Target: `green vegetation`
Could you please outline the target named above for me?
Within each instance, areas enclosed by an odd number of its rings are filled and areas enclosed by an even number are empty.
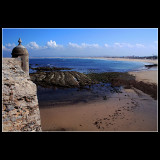
[[[111,83],[122,80],[135,80],[135,77],[134,76],[129,74],[126,72],[122,73],[124,72],[107,72],[103,73],[91,73],[86,75],[93,81],[107,83]]]
[[[136,81],[134,76],[129,74],[125,72],[126,73],[116,72],[107,72],[105,73],[92,73],[87,75],[92,81],[96,81],[96,83],[102,82],[105,83],[112,83],[110,84],[114,87],[123,86],[125,89],[136,88],[142,91],[147,94],[149,94],[152,98],[157,99],[157,85],[155,84],[151,84],[140,81]]]

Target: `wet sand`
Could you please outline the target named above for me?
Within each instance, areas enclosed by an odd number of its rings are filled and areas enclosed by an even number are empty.
[[[129,72],[129,74],[131,74],[135,76],[137,81],[142,81],[148,83],[156,83],[157,85],[158,81],[158,71],[157,67],[153,67],[154,69],[155,70],[151,70],[147,69],[149,70],[139,71]],[[154,64],[158,64],[158,60],[146,59],[135,59],[119,58],[105,58],[109,60],[125,61],[131,61],[144,62]]]
[[[103,100],[95,102],[83,103],[78,103],[73,105],[69,105],[60,107],[46,108],[42,108],[40,109],[42,128],[43,131],[157,131],[157,101],[140,91],[136,89],[126,89],[121,93],[114,93],[111,97],[107,97],[107,100]]]
[[[108,96],[105,100],[101,100],[85,102],[81,102],[74,104],[68,104],[64,106],[51,107],[40,107],[41,121],[43,131],[91,131],[96,132],[103,131],[107,132],[114,131],[120,132],[121,131],[134,131],[138,132],[145,131],[151,131],[157,132],[158,130],[157,122],[158,114],[158,107],[157,100],[155,100],[150,96],[146,94],[139,90],[133,88],[131,89],[122,89],[122,93],[115,93]],[[135,76],[137,81],[143,81],[149,83],[154,83],[158,84],[157,78],[158,74],[158,71],[146,70],[148,71],[128,72]],[[156,61],[152,62],[147,60],[147,61],[152,63],[156,63]],[[45,105],[47,106],[47,101]]]
[[[140,71],[134,72],[130,72],[128,73],[135,76],[137,81],[142,81],[148,83],[153,83],[157,84],[158,82],[158,71],[156,70],[148,70],[144,71]]]

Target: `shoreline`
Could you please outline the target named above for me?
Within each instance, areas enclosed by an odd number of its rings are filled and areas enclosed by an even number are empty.
[[[127,72],[135,77],[137,81],[142,81],[148,83],[153,83],[158,84],[158,67],[154,67],[150,69],[145,68],[147,69],[143,69],[131,71]],[[143,62],[153,64],[158,64],[158,60],[144,59],[135,59],[119,58],[96,58],[98,59],[102,59],[107,60],[105,59],[109,60],[122,61]],[[154,69],[154,70],[151,69],[155,68]]]
[[[139,132],[143,131],[152,132],[157,132],[158,128],[157,127],[157,119],[158,115],[157,113],[158,107],[158,103],[157,105],[158,100],[155,100],[150,96],[135,88],[130,89],[122,89],[122,93],[115,93],[111,95],[104,100],[103,99],[95,101],[83,102],[78,102],[74,104],[69,104],[57,106],[46,107],[44,106],[50,103],[43,103],[43,105],[40,109],[42,127],[42,131],[61,132],[61,131],[74,132],[80,131],[85,132],[91,131],[92,132],[100,132],[98,131],[107,132],[125,132],[123,131],[132,132]],[[158,69],[156,66],[156,70],[150,70],[150,69],[127,72],[132,75],[136,77],[136,81],[142,81],[146,83],[151,83],[158,84]],[[95,59],[99,59],[123,61],[138,61],[142,62],[158,64],[158,60],[147,60],[135,59],[113,58],[93,58]]]
[[[144,62],[149,63],[158,64],[158,60],[146,59],[140,59],[126,58],[94,58],[97,59],[109,60],[122,61],[126,61],[139,62]]]
[[[70,132],[89,132],[87,131],[94,132],[157,132],[158,128],[157,127],[158,107],[158,103],[157,105],[158,100],[155,100],[150,96],[135,88],[129,89],[122,89],[122,93],[114,93],[105,100],[101,100],[85,102],[80,102],[73,104],[69,104],[60,106],[56,106],[48,108],[44,106],[40,108],[41,119],[42,127],[42,131],[61,132],[65,131]],[[143,71],[139,72],[132,72],[129,74],[136,74],[136,79],[139,78],[144,81],[144,75],[142,75],[142,72],[146,73],[145,75],[145,79],[151,81],[146,83],[152,83],[153,79],[150,78],[156,78],[153,75],[157,74],[157,71]]]
[[[136,131],[140,132],[142,131],[157,132],[157,101],[152,99],[151,97],[138,90],[128,89],[124,89],[122,94],[118,94],[116,93],[106,100],[96,101],[98,102],[83,103],[79,103],[72,105],[68,105],[59,107],[47,108],[40,108],[41,119],[42,127],[42,131],[68,131],[66,132],[74,131],[72,132],[80,131],[85,132],[89,131],[93,132],[97,132],[101,131],[106,132],[121,132],[119,131],[126,132],[124,131],[131,132]]]
[[[46,59],[59,58],[71,59],[69,58],[73,59],[71,58],[76,59],[94,59],[101,60],[118,61],[122,61],[135,62],[139,62],[143,63],[144,66],[140,68],[134,70],[128,71],[128,73],[135,72],[148,71],[152,71],[150,70],[156,71],[158,72],[158,59],[152,60],[154,59],[141,59],[125,58],[107,58],[103,57],[105,58],[101,57],[41,57],[37,58],[35,57],[30,58],[33,59],[44,59],[42,58]],[[153,67],[153,66],[149,68],[145,67],[145,65],[153,65],[156,64],[157,66]]]
[[[95,59],[108,60],[123,61],[133,61],[142,62],[153,63],[158,64],[158,60],[148,59],[140,59],[136,58],[138,59],[128,58],[115,58],[117,57],[113,58],[111,58],[107,57],[109,58],[101,57],[30,57],[30,59],[44,59],[42,58],[47,59],[58,58],[62,58],[71,59],[69,58],[73,59],[71,58],[75,59],[73,58],[78,59]]]
[[[146,83],[153,83],[157,85],[158,83],[158,70],[141,70],[139,71],[135,71],[127,72],[130,74],[134,76],[135,76],[136,81],[142,81]]]

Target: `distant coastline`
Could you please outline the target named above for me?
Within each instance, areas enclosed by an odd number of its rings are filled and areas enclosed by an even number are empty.
[[[157,72],[158,68],[156,66],[154,71],[149,69],[129,72],[129,76],[135,76],[135,80],[128,80],[127,77],[123,79],[119,79],[115,80],[115,83],[118,87],[118,82],[121,86],[125,85],[125,87],[120,90],[116,89],[117,90],[111,89],[104,84],[95,85],[95,89],[91,84],[91,87],[86,89],[80,88],[58,88],[56,85],[55,88],[51,88],[37,87],[38,94],[41,118],[42,126],[42,131],[157,131],[157,92],[158,76]],[[105,60],[138,62],[154,64],[158,64],[158,60],[148,59],[140,59],[104,57],[44,57],[40,57],[38,61],[50,63],[49,61],[52,61],[52,58],[55,62],[59,63],[59,59],[54,59],[55,58],[60,58],[73,59],[72,62],[77,61],[73,58],[90,59]],[[95,75],[95,79],[99,79],[103,81],[106,79],[104,75],[109,73],[105,73]],[[112,83],[116,75],[111,73],[110,75],[114,76]],[[64,82],[67,80],[62,80],[59,82]],[[78,80],[75,76],[74,80]],[[36,79],[40,77],[39,74]],[[57,76],[53,76],[58,78],[58,73]],[[116,62],[114,65],[118,64]]]
[[[158,60],[154,59],[156,60],[150,59],[140,59],[126,58],[96,58],[99,59],[109,60],[122,61],[130,61],[134,62],[132,61],[139,62],[144,62],[149,63],[158,64]]]
[[[139,62],[144,62],[154,64],[158,64],[158,59],[152,59],[138,58],[127,58],[113,57],[115,58],[111,57],[113,58],[109,57],[30,57],[30,59],[48,59],[59,58],[72,59],[70,58],[75,59],[73,58],[78,59],[78,58],[81,59],[97,59],[101,60],[99,59],[103,60],[107,60],[122,61],[130,61],[134,62],[132,61]]]

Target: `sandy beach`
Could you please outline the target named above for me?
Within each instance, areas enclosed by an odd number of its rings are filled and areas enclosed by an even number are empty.
[[[73,105],[69,105],[61,107],[47,108],[40,109],[41,116],[42,130],[45,131],[157,131],[157,101],[152,99],[151,97],[138,90],[127,89],[122,92],[124,93],[117,94],[117,93],[113,95],[106,100],[90,103],[80,103]]]
[[[148,83],[153,83],[158,84],[158,71],[156,70],[152,71],[154,70],[150,70],[146,71],[142,71],[134,72],[130,72],[128,73],[135,76],[137,81],[142,81]]]
[[[82,102],[75,104],[56,107],[44,108],[46,107],[40,108],[42,128],[43,131],[86,131],[91,131],[95,132],[104,131],[106,132],[111,131],[118,131],[116,132],[123,131],[157,131],[158,129],[157,124],[158,112],[157,105],[158,107],[157,101],[150,96],[137,89],[134,88],[130,89],[123,89],[121,93],[115,93],[111,95],[105,100],[101,100],[94,102]],[[128,73],[135,76],[137,81],[142,81],[148,83],[156,83],[158,86],[158,79],[157,81],[158,72],[157,70],[151,71],[153,70],[146,70],[148,71],[130,72]],[[155,61],[150,63],[157,63]]]
[[[109,60],[122,61],[129,61],[142,62],[150,63],[154,64],[158,64],[158,60],[148,59],[133,59],[129,58],[131,59],[127,58],[94,58],[96,59],[100,59]]]

